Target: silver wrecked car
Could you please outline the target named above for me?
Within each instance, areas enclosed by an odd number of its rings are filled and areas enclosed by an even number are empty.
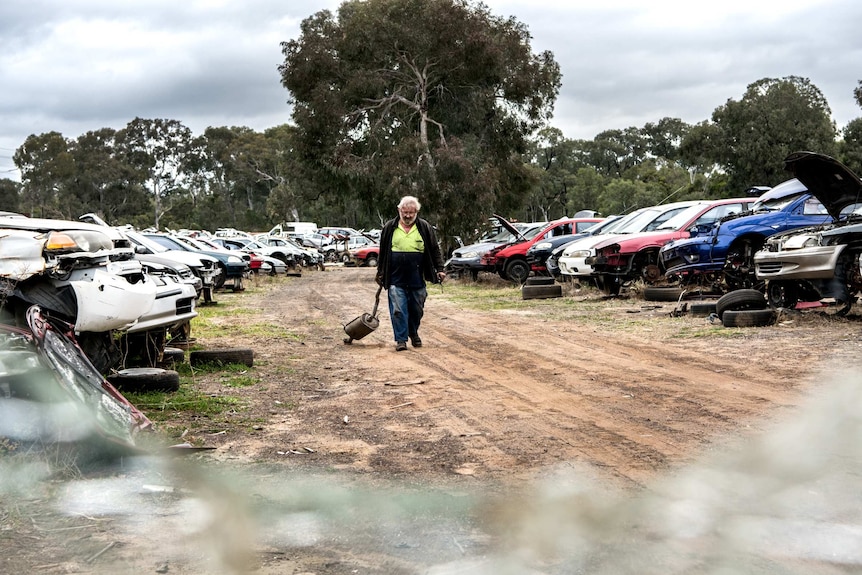
[[[801,302],[818,302],[837,305],[839,314],[846,314],[856,300],[862,287],[860,260],[862,256],[862,180],[848,168],[835,159],[825,155],[811,152],[796,152],[785,158],[785,166],[825,207],[834,220],[828,224],[798,229],[770,236],[763,247],[754,257],[756,278],[766,282],[766,297],[773,307],[794,308]]]

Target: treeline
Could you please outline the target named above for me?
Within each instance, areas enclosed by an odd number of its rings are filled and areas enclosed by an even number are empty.
[[[260,133],[245,127],[212,127],[196,136],[178,120],[133,118],[122,130],[107,128],[70,138],[56,132],[29,136],[12,156],[22,181],[0,180],[0,209],[33,216],[75,219],[85,212],[96,212],[111,224],[131,224],[137,227],[210,229],[230,227],[262,231],[282,221],[301,220],[360,228],[375,228],[395,213],[391,194],[363,186],[352,187],[351,180],[329,170],[322,178],[317,158],[311,157],[307,147],[297,147],[298,128],[283,124]],[[837,130],[823,94],[806,79],[792,77],[755,81],[739,101],[731,100],[714,110],[711,118],[693,126],[671,117],[637,128],[604,131],[591,140],[571,140],[553,127],[538,132],[517,156],[528,175],[516,183],[498,179],[491,189],[517,198],[503,206],[495,201],[495,194],[463,199],[475,212],[459,221],[474,222],[501,209],[514,220],[548,220],[592,208],[604,214],[619,213],[669,200],[740,196],[753,185],[774,185],[788,178],[781,161],[790,152],[805,149],[833,155],[862,174],[862,117]],[[471,229],[447,229],[445,234],[469,237]],[[422,214],[434,221],[438,220],[433,204]]]

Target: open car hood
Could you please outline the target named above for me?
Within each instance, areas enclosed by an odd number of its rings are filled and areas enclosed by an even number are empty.
[[[785,158],[785,168],[807,187],[809,191],[822,203],[832,217],[837,220],[841,216],[842,210],[851,205],[862,201],[862,180],[848,168],[832,157],[817,153],[804,151],[792,153]]]
[[[497,214],[493,214],[493,217],[497,219],[501,226],[514,236],[519,242],[527,239],[522,233],[503,217]]]

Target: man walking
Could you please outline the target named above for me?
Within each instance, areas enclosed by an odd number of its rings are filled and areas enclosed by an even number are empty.
[[[425,220],[417,216],[421,207],[417,197],[405,196],[399,201],[398,208],[399,216],[389,221],[382,227],[380,239],[380,251],[377,268],[376,281],[387,290],[389,309],[396,345],[396,351],[406,351],[408,337],[414,347],[422,347],[422,341],[418,332],[424,312],[424,305],[427,297],[426,282],[440,283],[446,278],[441,250],[433,227]]]

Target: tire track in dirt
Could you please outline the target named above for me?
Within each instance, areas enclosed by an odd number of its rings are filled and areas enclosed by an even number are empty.
[[[528,475],[558,464],[583,461],[626,483],[642,484],[661,470],[682,464],[699,454],[705,444],[739,432],[746,425],[762,425],[763,416],[794,405],[807,373],[804,368],[788,366],[783,355],[773,353],[774,361],[750,362],[739,353],[751,354],[753,345],[769,347],[769,340],[752,342],[704,338],[673,339],[678,326],[695,325],[698,319],[642,314],[646,327],[631,331],[603,330],[594,322],[561,321],[542,308],[540,299],[529,312],[464,310],[431,290],[422,330],[424,348],[395,353],[384,292],[381,296],[379,329],[359,341],[343,345],[343,325],[372,308],[376,287],[371,269],[335,268],[279,287],[267,301],[272,313],[304,334],[302,379],[318,381],[326,391],[315,397],[305,393],[301,411],[280,427],[280,432],[304,432],[303,440],[314,440],[355,469],[377,469],[387,465],[399,472],[435,473],[433,469],[499,477]],[[348,425],[337,425],[341,413],[356,413]],[[606,314],[627,314],[633,310],[610,305]]]

